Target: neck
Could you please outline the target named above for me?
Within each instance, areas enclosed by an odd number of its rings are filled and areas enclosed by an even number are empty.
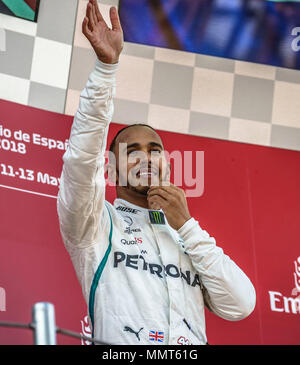
[[[128,201],[128,202],[136,205],[143,208],[149,209],[147,198],[147,194],[140,193],[136,191],[128,189],[127,187],[119,186],[116,187],[117,198],[119,198]]]

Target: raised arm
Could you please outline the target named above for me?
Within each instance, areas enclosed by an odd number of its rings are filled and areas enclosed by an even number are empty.
[[[72,243],[79,247],[87,247],[94,242],[103,217],[105,196],[105,188],[104,167],[106,143],[108,128],[113,112],[113,97],[115,90],[115,73],[117,69],[119,56],[123,46],[123,35],[116,9],[112,7],[110,11],[110,17],[112,25],[112,30],[107,26],[99,10],[96,0],[90,1],[87,6],[86,16],[82,24],[82,31],[88,39],[97,56],[95,69],[90,75],[86,87],[81,93],[79,107],[74,119],[69,140],[69,146],[63,157],[64,162],[57,204],[61,231],[65,243]]]

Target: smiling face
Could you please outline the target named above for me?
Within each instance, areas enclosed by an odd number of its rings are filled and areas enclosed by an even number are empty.
[[[116,183],[125,187],[130,190],[146,196],[151,185],[158,185],[169,179],[169,168],[165,157],[163,145],[160,136],[153,130],[146,126],[135,125],[122,131],[117,137],[114,150],[116,161]]]

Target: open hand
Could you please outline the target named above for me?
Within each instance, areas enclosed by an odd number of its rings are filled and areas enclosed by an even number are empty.
[[[108,27],[101,14],[98,5],[97,0],[89,0],[87,6],[86,15],[82,24],[82,31],[89,41],[93,48],[99,60],[105,63],[111,63],[109,64],[117,63],[124,44],[122,27],[121,26],[117,10],[114,6],[110,8],[110,18],[112,26],[112,30]]]
[[[150,209],[156,209],[154,210],[162,209],[165,214],[169,224],[173,229],[177,230],[181,228],[187,220],[188,221],[191,217],[188,208],[187,202],[184,190],[183,190],[171,183],[167,186],[151,186],[148,192],[148,204]]]

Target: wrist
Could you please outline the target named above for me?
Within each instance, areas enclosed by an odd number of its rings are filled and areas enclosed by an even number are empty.
[[[181,221],[180,219],[178,226],[176,226],[176,230],[178,231],[193,217],[189,216],[184,217]]]
[[[117,64],[119,62],[119,58],[110,58],[98,57],[98,60],[103,63],[106,64]]]

